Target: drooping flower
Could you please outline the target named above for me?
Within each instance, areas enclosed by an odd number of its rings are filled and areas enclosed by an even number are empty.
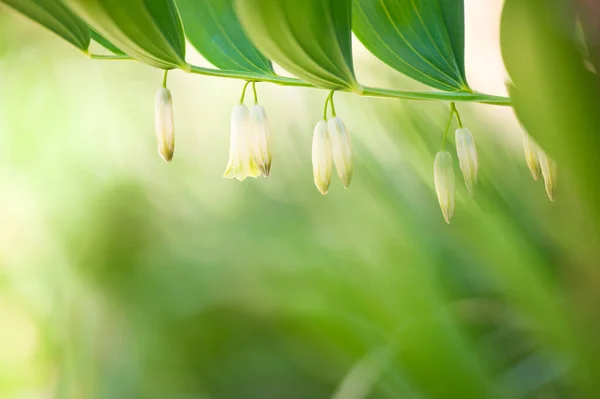
[[[323,195],[327,194],[331,179],[333,163],[331,142],[329,136],[327,122],[323,120],[317,123],[313,133],[312,152],[313,175],[315,184],[318,189]]]
[[[349,135],[342,121],[339,117],[330,117],[327,122],[327,126],[331,143],[332,153],[332,157],[338,174],[345,188],[348,188],[351,182],[353,174],[353,166],[351,142]]]
[[[556,174],[557,174],[555,161],[553,160],[538,146],[538,156],[540,164],[541,170],[542,175],[544,179],[545,187],[548,196],[551,201],[555,201]]]
[[[155,130],[158,146],[158,151],[160,155],[165,162],[171,162],[174,152],[175,142],[172,97],[170,92],[166,87],[161,87],[156,94],[155,105]]]
[[[477,182],[478,174],[478,157],[474,139],[470,131],[466,128],[458,128],[455,133],[455,139],[460,168],[462,172],[467,189],[470,195],[474,195],[474,187]]]
[[[454,179],[454,174],[452,162],[452,157],[450,153],[446,151],[441,151],[436,154],[434,164],[434,183],[439,202],[444,218],[447,223],[451,221],[454,211],[455,202],[454,201],[454,188],[455,184]]]
[[[254,131],[254,136],[256,140],[255,144],[253,147],[254,159],[259,169],[265,177],[269,176],[272,160],[270,130],[270,126],[265,109],[256,103],[250,110],[250,116]]]
[[[532,138],[525,132],[523,138],[523,143],[525,155],[525,159],[528,167],[534,179],[535,180],[539,180],[540,174],[540,161],[538,155],[538,146]]]
[[[249,177],[259,177],[261,173],[253,157],[253,150],[256,140],[248,108],[242,104],[238,104],[233,109],[231,116],[230,149],[230,154],[229,161],[224,176],[229,179],[234,178],[242,181]]]

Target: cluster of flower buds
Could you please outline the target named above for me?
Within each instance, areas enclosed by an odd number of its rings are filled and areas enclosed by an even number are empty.
[[[318,122],[313,133],[312,153],[313,175],[315,184],[317,188],[323,195],[327,194],[331,181],[332,170],[334,164],[344,187],[348,188],[351,182],[353,174],[353,169],[352,150],[350,137],[341,119],[337,115]]]
[[[272,160],[270,125],[264,108],[258,104],[255,95],[255,104],[249,109],[243,102],[243,94],[240,103],[234,107],[231,115],[230,134],[230,151],[229,160],[224,175],[225,178],[235,178],[242,181],[249,177],[269,176]]]
[[[247,82],[239,104],[234,107],[231,115],[229,160],[224,174],[225,178],[235,178],[242,181],[249,177],[269,176],[272,162],[270,127],[265,109],[259,104],[254,86],[255,104],[249,109],[243,102],[246,87],[252,82]],[[352,146],[349,134],[342,120],[334,114],[333,91],[326,101],[324,119],[318,122],[314,129],[312,145],[312,160],[314,183],[321,194],[328,194],[334,164],[345,189],[349,187],[353,174]],[[166,72],[163,86],[157,92],[155,106],[155,125],[159,154],[167,163],[172,160],[175,142],[172,97],[170,92],[166,87]],[[444,219],[449,224],[453,216],[455,205],[455,179],[452,155],[444,149],[445,133],[442,148],[436,155],[434,163],[434,180],[435,188]],[[456,151],[460,167],[468,193],[473,197],[478,177],[478,157],[473,134],[463,126],[455,106],[452,102],[449,126],[455,114],[460,125],[455,132]],[[556,175],[556,164],[529,135],[524,134],[524,148],[526,163],[534,179],[538,180],[541,174],[544,180],[547,196],[554,202]],[[327,106],[331,101],[332,116],[327,119]]]
[[[247,177],[269,176],[272,161],[270,127],[265,109],[257,103],[256,90],[255,93],[255,104],[249,109],[243,103],[243,97],[239,104],[234,107],[231,117],[230,152],[229,161],[223,177],[230,178],[236,178],[242,182]],[[157,92],[155,102],[155,129],[159,154],[165,162],[169,162],[173,159],[175,141],[173,113],[173,105],[171,93],[166,86],[167,72],[166,70],[163,85]],[[244,88],[244,94],[246,89],[248,82]]]
[[[434,184],[444,219],[449,224],[451,220],[454,212],[454,203],[455,180],[452,157],[450,153],[442,149],[435,157],[434,166]],[[459,164],[465,183],[467,190],[471,196],[474,195],[474,189],[478,179],[478,157],[474,139],[471,133],[468,129],[463,127],[454,104],[452,104],[451,118],[456,113],[460,126],[455,132],[456,151],[458,156]]]
[[[272,160],[270,126],[265,109],[259,105],[254,82],[247,82],[244,87],[240,103],[232,109],[230,125],[230,145],[229,160],[224,174],[225,178],[243,180],[249,177],[269,176]],[[341,119],[335,115],[332,92],[326,101],[331,103],[333,116],[325,118],[315,126],[312,148],[312,157],[314,180],[319,191],[323,194],[327,194],[331,181],[333,164],[345,188],[349,187],[353,174],[352,148],[349,135]],[[156,96],[155,115],[155,123],[159,154],[167,162],[171,161],[174,151],[174,131],[172,97],[170,92],[166,87],[166,72],[165,79]],[[246,90],[249,83],[253,84],[255,103],[250,109],[243,103]]]
[[[543,176],[546,192],[550,200],[554,202],[555,196],[556,175],[557,173],[556,164],[543,150],[527,133],[525,133],[523,139],[524,150],[526,163],[534,179],[539,181],[540,174]]]

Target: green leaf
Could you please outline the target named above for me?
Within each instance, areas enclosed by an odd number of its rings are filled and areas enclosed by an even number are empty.
[[[90,29],[91,37],[94,41],[98,43],[108,50],[117,55],[126,55],[125,53],[93,29]]]
[[[55,0],[0,0],[0,3],[4,3],[13,8],[17,11],[57,34],[81,50],[87,52],[90,41],[90,33],[86,24],[82,21],[60,2]]]
[[[273,74],[274,72],[270,61],[258,51],[245,34],[235,13],[233,5],[234,0],[175,0],[181,13],[186,35],[189,41],[207,60],[220,69],[229,70]]]
[[[118,48],[133,58],[157,68],[167,69],[178,68],[189,70],[189,66],[185,61],[185,40],[180,18],[173,0],[65,0],[68,5],[90,26]]]
[[[438,0],[442,9],[443,18],[446,25],[456,61],[464,82],[466,82],[465,65],[464,57],[465,55],[465,40],[464,17],[464,0]]]
[[[351,39],[351,0],[235,0],[235,7],[238,17],[251,40],[261,52],[294,75],[317,86],[329,89],[348,89],[359,93],[363,90],[356,80],[353,69]]]
[[[464,64],[464,5],[462,0],[353,0],[353,30],[358,38],[371,53],[396,70],[420,82],[439,89],[449,91],[470,91],[465,77]]]

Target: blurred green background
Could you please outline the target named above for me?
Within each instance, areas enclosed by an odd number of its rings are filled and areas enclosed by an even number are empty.
[[[0,6],[0,398],[213,398],[217,399],[508,398],[598,398],[598,311],[597,241],[588,233],[586,212],[561,171],[556,204],[548,201],[541,182],[534,182],[525,165],[521,144],[522,132],[510,108],[458,104],[464,124],[475,134],[480,158],[480,180],[475,198],[469,198],[457,167],[457,208],[451,226],[444,223],[433,187],[432,167],[449,113],[448,104],[360,98],[346,93],[336,94],[336,109],[353,136],[356,178],[348,191],[336,179],[328,196],[321,196],[313,185],[310,152],[313,127],[322,114],[326,91],[258,84],[260,103],[267,109],[273,130],[274,160],[270,178],[238,182],[221,178],[228,158],[229,112],[238,100],[244,82],[172,73],[168,82],[174,98],[177,140],[174,162],[168,166],[157,156],[152,105],[162,72],[131,61],[90,61],[47,31]],[[501,1],[467,1],[467,67],[473,88],[504,90],[497,31]],[[357,74],[362,83],[387,87],[424,89],[381,64],[356,45]],[[195,52],[189,60],[204,63]]]

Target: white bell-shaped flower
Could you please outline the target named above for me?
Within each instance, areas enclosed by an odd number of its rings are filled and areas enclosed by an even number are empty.
[[[323,195],[327,194],[331,179],[333,163],[331,142],[329,136],[327,122],[323,120],[318,123],[314,129],[312,147],[312,155],[313,175],[315,184],[318,189]]]
[[[467,189],[470,195],[474,195],[474,187],[477,182],[478,174],[478,157],[474,139],[470,131],[466,128],[458,128],[455,133],[455,139],[460,168],[462,172]]]
[[[348,188],[351,182],[353,174],[353,165],[351,141],[348,133],[342,121],[339,117],[332,117],[328,119],[327,124],[332,150],[332,157],[337,170],[337,172],[345,188]]]
[[[231,116],[230,149],[230,155],[228,164],[223,177],[230,178],[235,178],[242,181],[249,177],[259,177],[261,173],[254,160],[253,153],[253,149],[256,139],[248,108],[242,104],[238,104],[233,109]]]
[[[254,159],[263,176],[269,176],[272,161],[270,125],[265,110],[262,106],[255,104],[250,110],[250,116],[254,131],[254,135],[256,140],[254,147],[253,146]]]
[[[454,199],[455,181],[451,154],[445,151],[441,151],[436,154],[434,165],[434,183],[439,202],[444,218],[447,223],[450,223],[454,212],[455,203]]]
[[[545,187],[548,196],[551,201],[555,200],[556,175],[557,173],[556,164],[538,145],[538,156],[540,164],[541,170],[542,175],[544,179]]]
[[[174,132],[174,124],[172,98],[170,91],[166,87],[161,87],[156,94],[155,105],[155,130],[158,146],[158,152],[165,162],[171,162],[174,152],[175,139]]]
[[[526,163],[534,179],[534,180],[538,180],[540,176],[540,161],[538,155],[538,146],[532,138],[526,133],[525,133],[523,137],[523,144],[525,156]]]

